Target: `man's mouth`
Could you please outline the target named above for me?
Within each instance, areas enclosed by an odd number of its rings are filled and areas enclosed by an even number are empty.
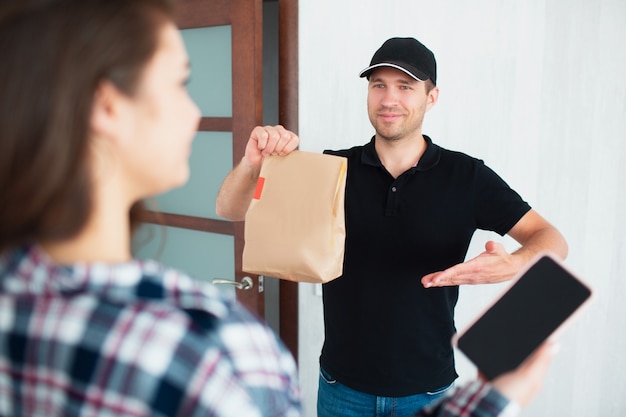
[[[400,118],[401,116],[400,114],[390,113],[379,113],[378,117],[384,122],[393,122]]]

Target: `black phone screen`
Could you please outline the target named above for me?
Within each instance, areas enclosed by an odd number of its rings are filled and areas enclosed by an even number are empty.
[[[457,346],[477,367],[489,380],[516,368],[537,348],[580,306],[591,296],[591,290],[553,259],[548,256],[542,256],[524,273],[511,288],[468,329],[457,340]]]

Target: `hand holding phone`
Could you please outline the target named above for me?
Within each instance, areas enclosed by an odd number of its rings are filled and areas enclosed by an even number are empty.
[[[517,368],[547,339],[566,323],[591,297],[592,290],[572,273],[553,255],[543,253],[538,256],[523,270],[517,276],[512,286],[472,324],[466,330],[454,337],[454,343],[477,367],[480,372],[489,380]]]
[[[536,351],[517,368],[513,371],[502,374],[491,381],[492,385],[503,395],[520,407],[526,407],[531,401],[540,391],[543,386],[545,376],[555,354],[558,350],[558,345],[552,341],[547,341],[540,346]]]

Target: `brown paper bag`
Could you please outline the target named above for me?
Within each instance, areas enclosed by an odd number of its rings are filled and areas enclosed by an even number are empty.
[[[243,271],[300,282],[327,282],[342,275],[345,237],[344,202],[347,167],[347,159],[342,157],[299,151],[294,151],[286,156],[268,156],[263,162],[255,194],[246,213],[245,224],[245,242],[243,254]]]

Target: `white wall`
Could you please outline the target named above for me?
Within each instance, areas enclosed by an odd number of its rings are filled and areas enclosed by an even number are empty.
[[[301,0],[299,6],[300,74],[299,97],[301,149],[312,151],[347,147],[368,141],[373,132],[366,115],[366,82],[357,76],[383,41],[392,36],[416,36],[435,52],[439,67],[440,101],[425,119],[424,131],[438,144],[482,158],[543,215],[562,231],[571,245],[567,265],[593,285],[598,295],[593,305],[562,335],[562,348],[551,369],[544,389],[522,416],[549,417],[625,416],[626,410],[626,302],[626,240],[624,182],[626,172],[626,2],[622,0],[527,0],[522,2],[491,0],[457,1],[392,0],[387,2],[366,0]],[[300,284],[300,346],[299,361],[307,416],[315,416],[318,361],[323,335],[321,299],[310,284]],[[457,327],[461,328],[502,289],[497,286],[462,287],[457,313]],[[481,232],[475,237],[468,257],[479,253],[485,240],[494,237],[513,250],[516,242]],[[462,356],[457,357],[462,381],[474,378],[474,369]]]

